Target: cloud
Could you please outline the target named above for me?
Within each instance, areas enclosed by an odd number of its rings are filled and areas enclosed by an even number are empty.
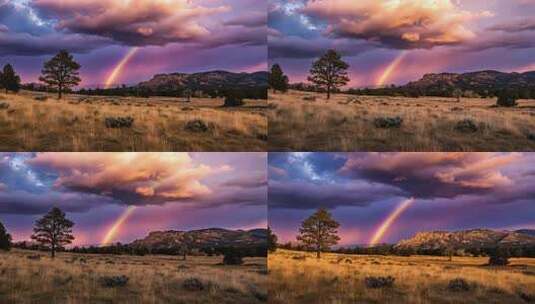
[[[267,14],[264,12],[253,12],[246,14],[235,17],[223,23],[226,25],[234,26],[257,27],[265,27],[267,24]]]
[[[204,18],[227,12],[232,8],[228,6],[206,7],[192,4],[192,1],[184,0],[137,0],[134,6],[130,1],[116,0],[67,0],[63,1],[51,0],[33,0],[31,4],[43,18],[56,20],[56,30],[106,37],[125,44],[134,46],[153,45],[163,45],[174,42],[192,42],[209,35],[211,31],[200,21]]]
[[[423,48],[428,49],[436,46],[461,44],[476,37],[475,33],[467,27],[467,23],[472,20],[493,15],[489,12],[473,13],[461,10],[458,6],[449,1],[429,1],[425,0],[409,1],[387,1],[365,0],[357,1],[335,0],[309,0],[301,11],[305,15],[317,23],[326,22],[328,25],[324,33],[329,36],[367,40],[380,43],[386,47],[398,49],[408,49]]]
[[[269,35],[269,59],[284,58],[316,58],[324,54],[329,49],[334,48],[344,56],[355,56],[371,50],[373,46],[371,43],[359,41],[353,41],[346,39],[338,39],[335,41],[322,37],[312,38],[308,38],[296,36],[279,36],[276,31],[275,35]]]
[[[357,179],[364,179],[371,182],[375,182],[399,188],[406,192],[408,197],[423,198],[454,198],[464,195],[480,195],[493,193],[512,185],[511,178],[503,174],[500,169],[520,159],[520,155],[515,153],[509,154],[475,153],[374,153],[370,154],[349,154],[348,160],[339,172],[343,175]]]
[[[268,192],[269,202],[269,208],[275,208],[298,209],[313,209],[321,207],[332,208],[343,206],[367,206],[375,202],[388,198],[405,195],[402,191],[394,187],[387,185],[370,183],[363,181],[344,183],[315,183],[302,181],[280,181],[270,180]]]
[[[56,53],[60,50],[65,49],[75,53],[85,53],[98,48],[110,45],[111,41],[101,37],[90,36],[75,34],[64,35],[56,34],[50,34],[39,36],[34,36],[27,33],[14,33],[2,32],[0,29],[0,55],[30,56],[37,55],[51,55]]]
[[[229,167],[214,168],[204,165],[195,165],[189,155],[185,153],[38,153],[35,158],[27,160],[28,164],[35,168],[46,169],[56,172],[58,176],[54,183],[54,187],[58,190],[95,194],[111,198],[124,204],[131,205],[163,204],[169,202],[188,201],[206,196],[212,193],[211,189],[200,181],[204,178],[219,172],[227,171]]]
[[[517,20],[505,23],[495,25],[489,28],[489,30],[494,31],[500,31],[512,33],[520,32],[525,31],[534,31],[535,29],[535,21],[534,21],[530,19],[524,19],[520,20]]]
[[[53,192],[45,193],[36,193],[20,190],[0,192],[0,214],[24,214],[28,215],[41,214],[46,212],[53,206],[58,207],[67,212],[85,212],[91,209],[107,204],[116,203],[112,199],[93,194]]]

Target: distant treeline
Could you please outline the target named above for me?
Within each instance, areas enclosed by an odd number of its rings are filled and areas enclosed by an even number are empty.
[[[438,86],[425,88],[421,87],[408,85],[400,86],[390,85],[392,86],[377,88],[353,88],[346,90],[337,89],[332,91],[335,93],[343,93],[352,95],[373,96],[414,97],[422,97],[426,96],[435,97],[454,97],[477,98],[491,98],[503,95],[504,93],[516,99],[535,99],[535,87],[530,87],[512,86],[505,89],[499,88],[460,88],[453,86]],[[289,84],[289,89],[308,92],[325,93],[325,89],[310,84],[302,83]]]
[[[230,95],[245,99],[267,99],[267,87],[243,87],[223,88],[197,89],[183,88],[170,90],[168,89],[160,89],[154,90],[149,88],[136,86],[130,87],[123,86],[119,87],[106,89],[95,88],[97,89],[83,89],[76,91],[77,94],[86,95],[113,96],[130,96],[147,98],[156,96],[173,97],[212,97],[210,98],[226,97]]]
[[[507,89],[493,88],[465,88],[465,89],[452,86],[440,86],[424,88],[422,87],[406,85],[407,86],[397,86],[393,85],[388,87],[378,88],[349,89],[344,93],[356,95],[381,96],[419,97],[423,96],[446,97],[486,98],[497,97],[505,93],[509,96],[513,97],[516,99],[535,99],[535,87],[508,87]]]
[[[83,88],[77,91],[69,90],[65,90],[66,93],[74,93],[82,95],[97,96],[109,96],[140,97],[144,98],[157,97],[199,97],[222,98],[229,96],[234,96],[243,99],[267,99],[267,86],[249,87],[217,88],[187,88],[173,89],[159,88],[155,90],[146,87],[132,86],[124,86],[106,89],[100,88],[89,89]],[[23,90],[46,92],[57,93],[56,90],[47,88],[43,86],[34,84],[25,84],[21,86]]]
[[[522,257],[535,258],[535,246],[501,247],[475,248],[466,248],[454,249],[448,248],[426,249],[396,248],[395,245],[389,244],[382,244],[377,246],[367,247],[355,247],[347,248],[341,247],[337,249],[333,249],[328,252],[334,253],[364,255],[392,255],[403,256],[418,255],[441,256],[472,256],[476,257],[485,256],[492,256],[498,251],[504,253],[510,257]],[[306,246],[300,244],[284,243],[286,244],[279,244],[277,248],[299,251],[308,251]]]
[[[143,256],[149,254],[172,255],[184,255],[184,250],[187,255],[200,255],[209,256],[224,255],[229,251],[239,252],[242,257],[267,257],[267,246],[245,246],[241,247],[221,246],[214,247],[188,248],[180,247],[158,248],[152,248],[145,246],[135,246],[128,244],[117,243],[106,246],[88,246],[82,247],[76,246],[72,248],[59,248],[58,252],[67,252],[89,254],[104,254],[127,255],[132,255]],[[25,242],[12,243],[12,247],[15,248],[30,250],[47,250],[38,244]]]

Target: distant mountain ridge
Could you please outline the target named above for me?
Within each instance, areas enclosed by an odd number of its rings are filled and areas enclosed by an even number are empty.
[[[267,242],[267,229],[237,230],[231,230],[219,228],[204,229],[188,231],[177,231],[173,230],[165,231],[155,231],[151,232],[145,238],[133,241],[130,245],[136,247],[146,247],[160,250],[162,249],[177,248],[183,246],[190,248],[230,247],[243,247],[266,246]]]
[[[518,247],[535,246],[535,230],[498,231],[487,229],[472,229],[452,232],[444,231],[418,232],[416,235],[409,239],[399,241],[395,246],[396,249],[406,249],[429,250],[445,249],[449,248],[460,249],[486,248],[509,247]]]
[[[267,87],[268,77],[269,73],[264,71],[249,73],[244,72],[238,73],[220,70],[211,71],[188,74],[184,73],[158,74],[148,81],[140,82],[137,86],[141,88],[149,89],[155,91],[175,91],[187,89],[196,90],[206,90],[223,89],[231,87],[246,88]]]
[[[520,73],[513,72],[509,73],[492,70],[479,71],[464,73],[434,73],[426,74],[419,80],[407,83],[406,87],[422,89],[428,91],[439,91],[454,88],[458,88],[464,90],[471,90],[475,92],[479,92],[488,91],[489,93],[509,88],[522,89],[531,89],[535,88],[535,71]]]

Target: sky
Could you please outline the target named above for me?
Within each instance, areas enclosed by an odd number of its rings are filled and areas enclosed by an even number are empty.
[[[392,84],[403,84],[420,78],[427,73],[453,72],[458,73],[490,69],[508,72],[521,72],[535,70],[535,22],[532,17],[535,13],[535,0],[361,0],[357,1],[337,0],[269,0],[268,23],[269,64],[279,63],[294,83],[305,81],[312,62],[328,49],[335,49],[343,55],[345,61],[350,64],[350,87],[381,86]]]
[[[82,86],[113,86],[121,84],[133,84],[150,79],[154,74],[180,72],[195,72],[219,69],[248,72],[266,70],[267,48],[266,44],[267,4],[265,0],[0,0],[0,65],[11,63],[21,76],[23,83],[37,82],[43,63],[62,49],[69,50],[81,65]],[[113,71],[119,66],[122,71]]]
[[[75,245],[101,245],[119,241],[124,243],[145,237],[149,232],[159,230],[190,230],[207,228],[248,229],[267,228],[267,198],[266,153],[0,153],[0,219],[15,241],[29,240],[34,222],[55,206],[66,212],[68,218],[74,221]]]
[[[419,231],[452,231],[483,228],[500,230],[535,229],[535,153],[270,153],[268,159],[268,186],[269,225],[282,242],[294,241],[300,224],[320,207],[327,208],[341,225],[338,232],[341,237],[340,246],[387,243],[394,243],[411,237]]]

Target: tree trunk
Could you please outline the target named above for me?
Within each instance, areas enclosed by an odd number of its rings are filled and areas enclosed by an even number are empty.
[[[329,85],[327,88],[327,100],[331,99],[330,98],[331,93],[331,89]]]
[[[317,253],[317,259],[320,259],[321,255],[320,257],[320,250],[319,250],[315,253]]]
[[[59,87],[58,92],[58,99],[61,99],[62,97],[62,89],[63,88]]]
[[[53,245],[51,248],[51,256],[53,260],[55,257],[55,248]]]

